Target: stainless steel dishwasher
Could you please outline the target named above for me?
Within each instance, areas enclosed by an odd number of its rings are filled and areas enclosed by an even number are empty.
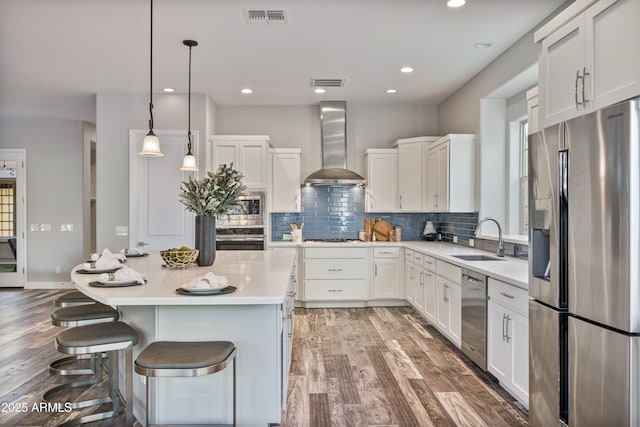
[[[484,370],[486,370],[486,323],[487,301],[487,283],[486,276],[472,270],[462,269],[462,324],[461,331],[462,351],[475,363]]]

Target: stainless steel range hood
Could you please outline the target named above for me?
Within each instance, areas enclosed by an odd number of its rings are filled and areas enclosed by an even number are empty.
[[[321,123],[322,155],[322,169],[314,172],[305,179],[304,184],[309,185],[365,185],[365,179],[357,173],[347,169],[346,136],[346,101],[325,101],[320,103]]]

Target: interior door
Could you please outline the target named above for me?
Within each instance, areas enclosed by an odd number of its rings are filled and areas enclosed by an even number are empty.
[[[26,150],[14,150],[0,149],[0,287],[23,287],[25,282],[26,253],[25,238],[25,208],[24,204],[26,188],[25,181],[26,175],[25,160]]]
[[[187,180],[191,175],[195,180],[197,173],[180,171],[180,167],[186,151],[186,131],[156,131],[164,157],[154,158],[138,156],[146,131],[130,130],[130,247],[140,246],[147,250],[161,250],[185,245],[192,248],[194,244],[194,214],[187,212],[179,201],[180,183]],[[198,160],[198,132],[193,132],[193,154]],[[200,168],[205,167],[199,158],[198,163]]]

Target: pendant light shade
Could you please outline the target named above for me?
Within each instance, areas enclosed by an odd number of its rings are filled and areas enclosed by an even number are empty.
[[[160,149],[160,143],[158,138],[153,131],[153,111],[152,92],[153,88],[152,84],[153,56],[153,0],[150,0],[150,78],[150,85],[149,96],[150,94],[149,109],[150,116],[149,125],[149,132],[144,138],[142,150],[139,154],[140,156],[151,157],[160,157],[164,156]]]
[[[189,72],[188,95],[188,131],[187,136],[188,138],[187,153],[184,158],[183,163],[180,169],[184,171],[198,171],[197,163],[195,157],[192,153],[192,144],[190,122],[190,110],[191,104],[190,100],[191,92],[191,51],[192,47],[197,46],[199,42],[192,40],[184,40],[183,44],[189,47]]]

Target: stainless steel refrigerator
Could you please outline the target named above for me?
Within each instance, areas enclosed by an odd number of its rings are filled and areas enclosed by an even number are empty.
[[[529,420],[531,426],[640,426],[640,134],[639,121],[640,101],[636,99],[612,106],[543,130],[529,137],[529,219],[530,223],[529,280],[530,385]]]

